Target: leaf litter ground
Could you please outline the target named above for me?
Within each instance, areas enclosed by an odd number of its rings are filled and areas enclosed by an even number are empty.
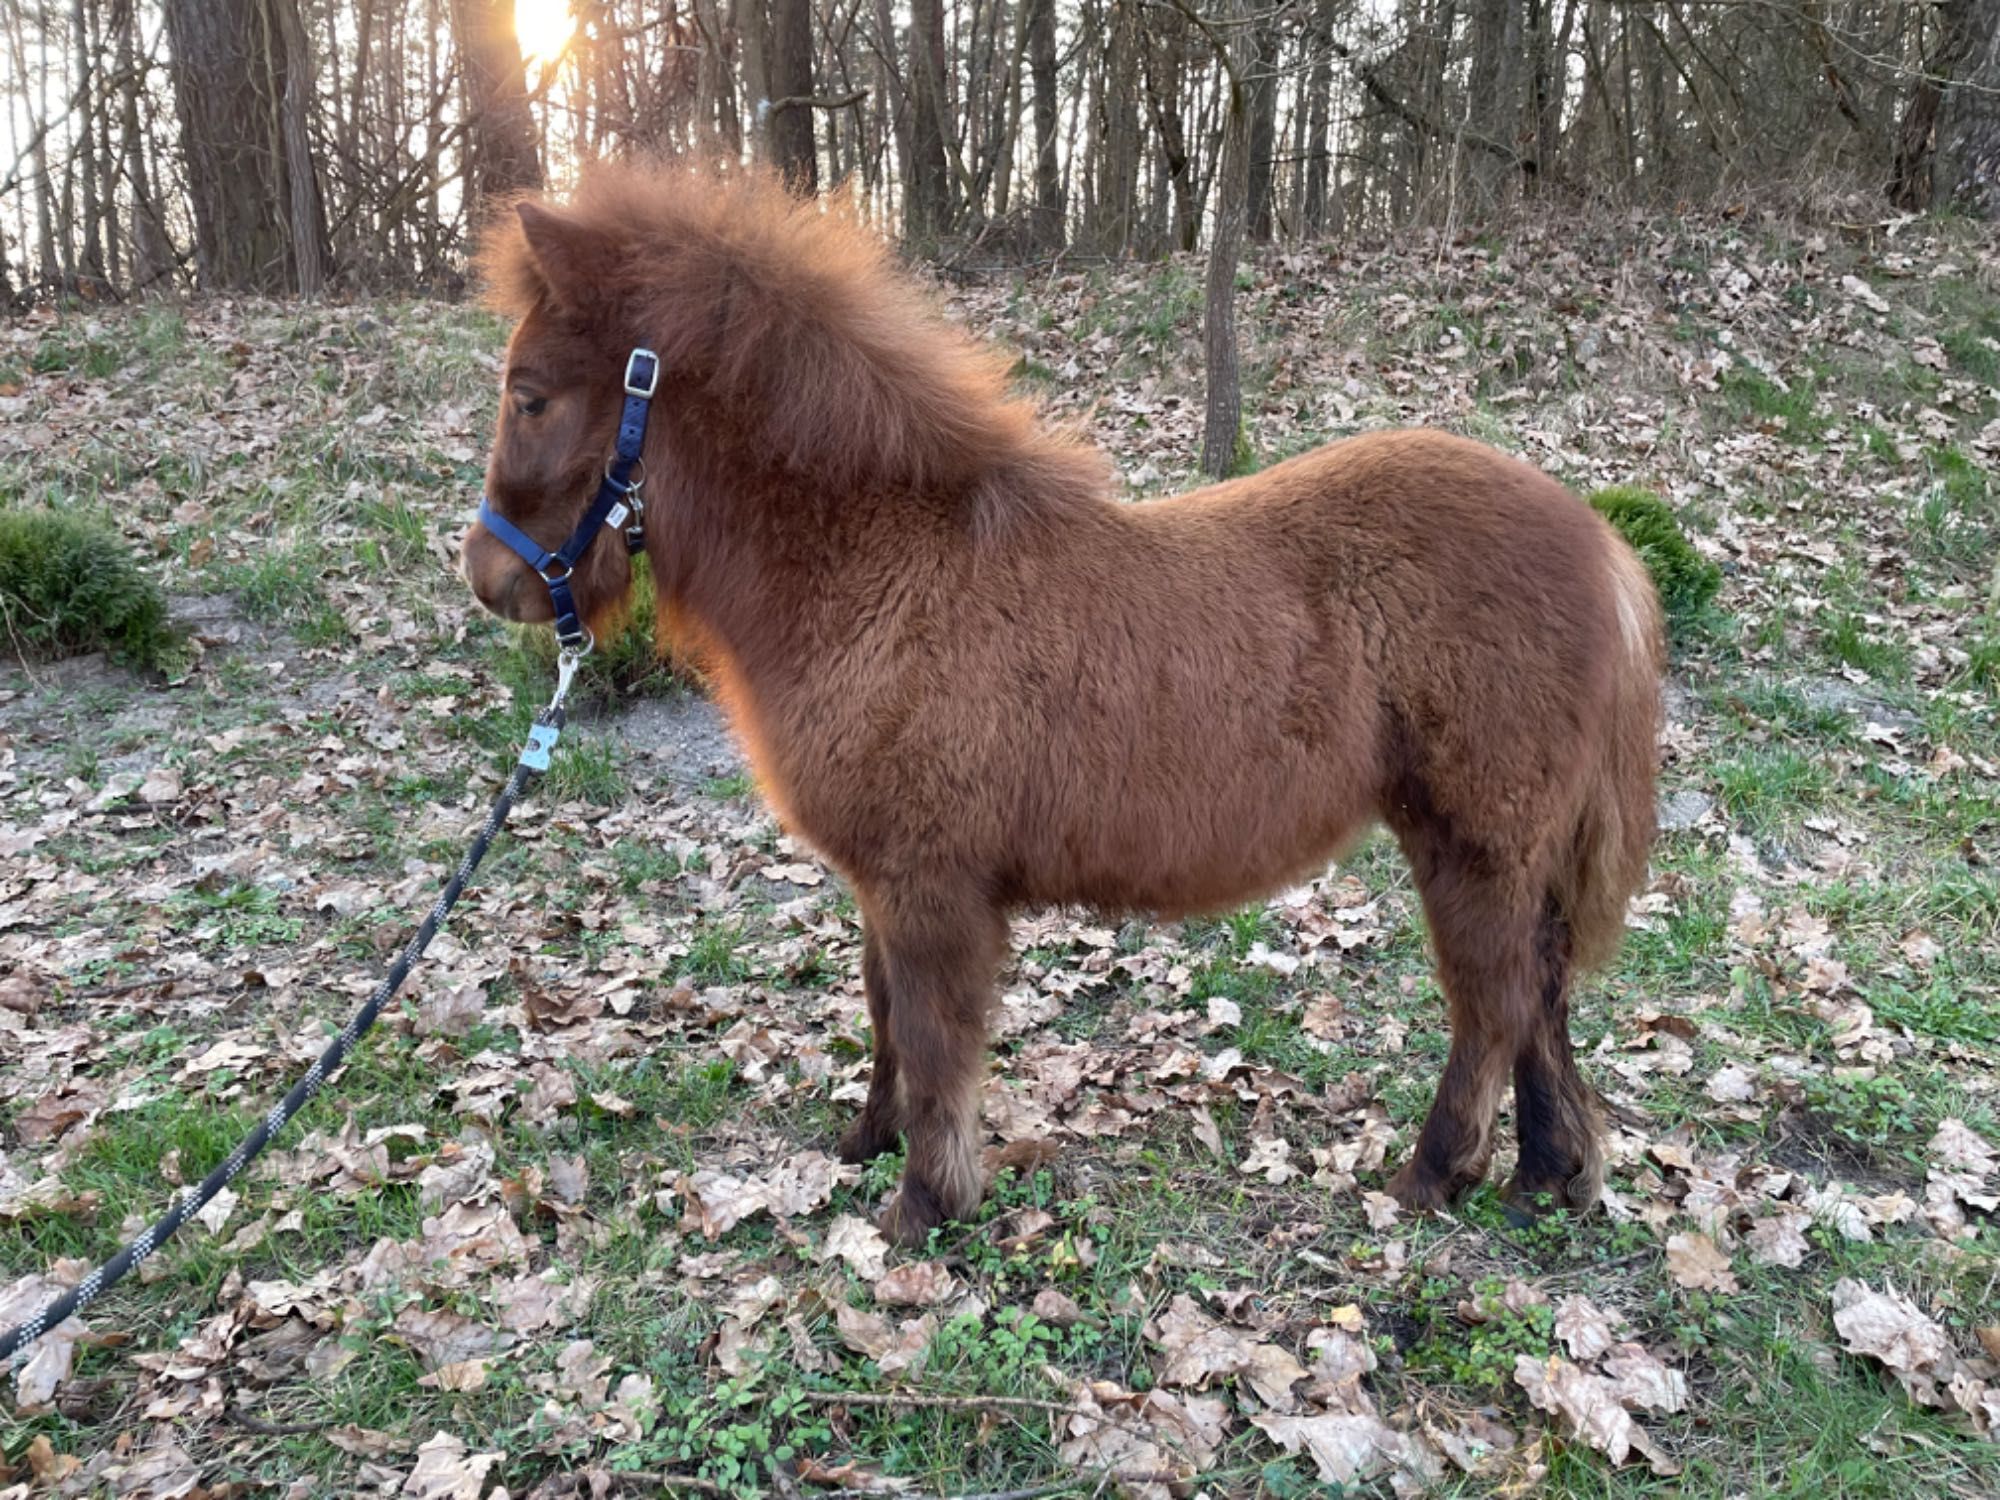
[[[960,1494],[1067,1485],[1077,1493],[1989,1494],[2000,1488],[2000,1122],[1996,494],[2000,417],[2000,255],[1992,240],[1909,221],[1850,230],[1714,217],[1523,227],[1504,240],[1331,247],[1261,257],[1243,275],[1250,448],[1262,462],[1376,425],[1435,422],[1514,449],[1581,489],[1636,482],[1665,494],[1726,583],[1675,649],[1658,854],[1620,962],[1579,997],[1574,1032],[1612,1112],[1607,1213],[1516,1230],[1486,1188],[1448,1219],[1410,1222],[1379,1190],[1426,1106],[1445,1045],[1412,888],[1379,837],[1312,884],[1235,915],[1174,926],[1047,911],[1018,920],[984,1115],[995,1186],[978,1223],[902,1257],[870,1225],[898,1165],[840,1166],[829,1145],[867,1084],[856,913],[837,880],[773,823],[704,701],[631,663],[595,676],[589,712],[384,1030],[293,1135],[138,1278],[51,1338],[6,1387],[0,1494],[581,1496],[696,1491]],[[155,565],[194,644],[180,681],[144,681],[92,659],[5,669],[0,708],[0,1323],[81,1274],[221,1155],[354,1007],[477,821],[547,681],[547,652],[477,613],[449,567],[478,480],[502,329],[452,306],[216,306],[26,320],[0,330],[0,492],[102,510]],[[1018,351],[1020,380],[1112,452],[1135,495],[1189,484],[1199,434],[1198,266],[1180,262],[957,286],[952,313]]]

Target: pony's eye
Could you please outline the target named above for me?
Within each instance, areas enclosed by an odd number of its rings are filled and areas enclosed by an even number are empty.
[[[549,402],[546,397],[525,398],[518,403],[519,409],[525,416],[539,416],[546,408]]]

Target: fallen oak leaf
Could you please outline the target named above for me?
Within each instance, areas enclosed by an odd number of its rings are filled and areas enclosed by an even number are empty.
[[[1711,1290],[1733,1294],[1740,1288],[1730,1269],[1730,1260],[1708,1235],[1699,1233],[1679,1233],[1669,1239],[1666,1251],[1668,1268],[1677,1284],[1688,1290]]]
[[[418,1448],[416,1466],[404,1481],[401,1492],[418,1500],[479,1500],[487,1473],[502,1461],[505,1455],[500,1452],[469,1452],[463,1440],[453,1435],[440,1431]]]
[[[876,1301],[882,1305],[933,1306],[951,1296],[956,1284],[948,1269],[939,1261],[904,1262],[875,1281],[873,1292]]]
[[[1854,1279],[1841,1279],[1832,1290],[1833,1322],[1849,1352],[1878,1360],[1894,1372],[1928,1372],[1950,1358],[1950,1345],[1943,1329],[1900,1294],[1877,1292]]]
[[[1656,1445],[1627,1411],[1609,1381],[1555,1354],[1542,1361],[1529,1354],[1516,1355],[1515,1379],[1538,1409],[1566,1419],[1572,1433],[1619,1465],[1635,1451],[1648,1458],[1655,1472],[1664,1476],[1678,1472],[1678,1465]]]

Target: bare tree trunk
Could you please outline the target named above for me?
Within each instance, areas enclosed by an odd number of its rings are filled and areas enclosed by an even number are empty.
[[[326,284],[328,255],[325,213],[310,137],[309,105],[314,91],[308,39],[294,0],[269,0],[274,14],[274,51],[281,57],[282,75],[278,88],[279,132],[283,146],[295,290],[306,297],[316,297]]]
[[[1326,229],[1330,166],[1328,138],[1332,75],[1332,38],[1335,0],[1315,0],[1308,37],[1311,60],[1307,85],[1306,168],[1301,213],[1308,233],[1320,233]]]
[[[1521,115],[1522,0],[1476,0],[1472,15],[1468,127],[1489,146],[1485,149],[1474,148],[1465,153],[1464,166],[1474,187],[1476,209],[1490,215],[1512,191]]]
[[[1206,390],[1202,470],[1214,479],[1227,478],[1234,469],[1241,426],[1241,398],[1234,300],[1235,282],[1247,217],[1250,169],[1249,104],[1242,67],[1231,54],[1226,40],[1218,45],[1218,59],[1225,70],[1221,154],[1217,171],[1214,222],[1205,280],[1204,335]]]
[[[950,177],[946,156],[946,107],[942,85],[945,69],[943,0],[913,0],[909,55],[908,82],[911,119],[911,151],[905,182],[905,234],[920,245],[930,245],[951,227]]]
[[[1188,30],[1183,20],[1162,16],[1154,22],[1145,52],[1145,81],[1166,188],[1171,197],[1173,249],[1191,253],[1199,240],[1200,223],[1196,170],[1188,144],[1182,97],[1186,89]]]
[[[1249,61],[1246,83],[1249,95],[1247,204],[1246,222],[1249,239],[1256,244],[1270,244],[1274,234],[1273,193],[1276,146],[1277,86],[1279,37],[1275,19],[1268,16],[1252,29],[1253,54]]]
[[[1139,139],[1142,129],[1140,109],[1138,0],[1109,0],[1103,71],[1103,131],[1091,239],[1104,254],[1120,254],[1130,247],[1135,222],[1139,171]]]
[[[145,83],[137,63],[135,0],[121,0],[113,14],[120,82],[120,109],[124,171],[131,195],[132,287],[136,293],[158,288],[172,273],[174,258],[172,246],[166,235],[148,169],[139,105]]]
[[[513,23],[513,0],[452,0],[453,29],[465,75],[468,111],[466,156],[468,185],[475,205],[520,191],[540,188],[543,183],[536,129],[528,101],[524,67]]]
[[[194,230],[197,283],[216,290],[277,290],[286,283],[287,246],[278,181],[279,159],[273,154],[266,101],[261,97],[268,70],[261,0],[165,0],[164,9],[173,57],[173,80],[180,118]]]
[[[797,191],[809,197],[818,191],[818,176],[811,98],[814,90],[811,9],[808,0],[771,0],[770,84],[773,104],[768,128],[772,160],[781,176]]]
[[[2000,221],[2000,0],[1949,0],[1950,26],[1959,27],[1970,41],[1961,70],[1945,92],[1939,115],[1933,183],[1933,200],[1989,221]]]
[[[1065,210],[1058,152],[1060,112],[1055,24],[1055,0],[1025,0],[1027,7],[1029,65],[1034,87],[1035,167],[1035,241],[1042,250],[1060,249],[1065,240]]]

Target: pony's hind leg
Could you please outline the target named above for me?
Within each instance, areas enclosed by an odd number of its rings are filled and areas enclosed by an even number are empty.
[[[1409,1210],[1441,1210],[1486,1176],[1500,1096],[1533,1021],[1534,927],[1499,881],[1474,870],[1491,862],[1466,858],[1445,840],[1413,830],[1403,838],[1424,900],[1450,1016],[1451,1052],[1410,1161],[1392,1179],[1386,1190]]]
[[[948,1220],[970,1216],[984,1192],[977,1133],[988,1005],[1006,928],[999,911],[972,901],[948,910],[928,900],[921,915],[892,910],[878,926],[887,981],[893,1000],[888,1019],[896,1060],[901,1125],[909,1145],[900,1192],[884,1214],[881,1227],[886,1237],[909,1248],[923,1245],[931,1229]]]
[[[1583,1210],[1595,1204],[1601,1190],[1600,1128],[1594,1097],[1577,1068],[1568,1026],[1568,990],[1572,972],[1572,946],[1568,925],[1552,903],[1541,920],[1536,952],[1539,1009],[1514,1061],[1516,1121],[1520,1147],[1516,1171],[1504,1194],[1516,1211],[1531,1214],[1541,1207],[1544,1196],[1552,1206]]]
[[[837,1149],[841,1161],[859,1164],[894,1149],[901,1129],[897,1058],[892,1021],[892,998],[883,950],[872,920],[864,914],[862,977],[871,1026],[873,1051],[869,1093],[859,1116],[841,1137]]]

